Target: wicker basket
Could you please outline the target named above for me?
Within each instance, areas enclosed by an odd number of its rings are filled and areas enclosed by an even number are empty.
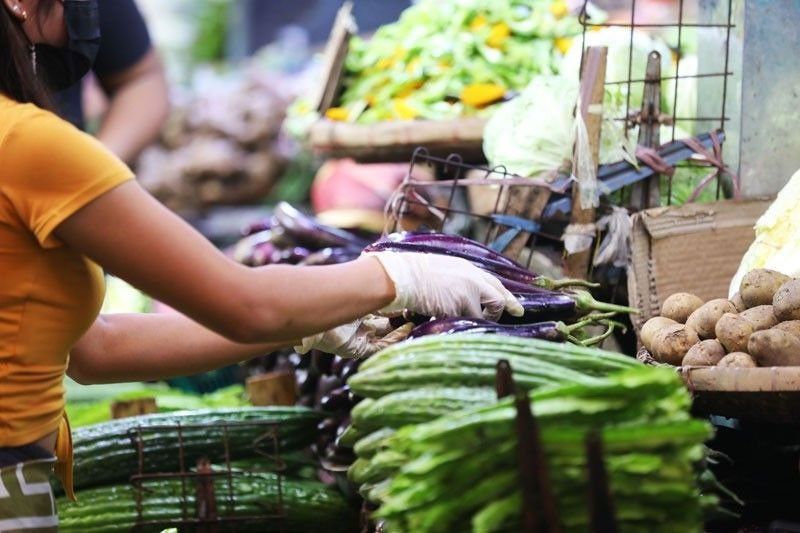
[[[800,426],[800,366],[788,367],[740,368],[705,367],[675,367],[694,398],[693,411],[699,415],[715,415],[749,421],[796,425]],[[636,357],[646,364],[657,364],[645,349],[641,349]]]

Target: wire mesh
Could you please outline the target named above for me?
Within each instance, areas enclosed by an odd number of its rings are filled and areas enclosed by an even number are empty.
[[[666,99],[668,103],[666,111],[662,108],[655,127],[669,127],[669,141],[683,138],[682,129],[688,129],[692,136],[717,128],[724,130],[730,118],[727,114],[726,106],[729,78],[734,74],[730,69],[731,42],[730,35],[733,28],[733,0],[721,0],[726,8],[723,20],[703,20],[703,0],[677,0],[671,4],[678,10],[667,20],[650,20],[643,11],[643,1],[632,0],[622,5],[617,18],[605,21],[591,20],[590,2],[585,0],[579,16],[582,27],[582,57],[588,45],[586,35],[595,30],[624,31],[627,35],[627,75],[619,79],[606,79],[606,86],[625,86],[625,102],[621,113],[609,118],[624,125],[626,137],[634,135],[639,127],[637,120],[641,114],[637,106],[633,105],[632,99],[642,94],[648,79],[638,73],[644,72],[647,59],[637,55],[635,44],[640,33],[658,33],[659,39],[665,42],[671,51],[671,68],[657,79],[662,89],[662,103]],[[692,96],[685,88],[701,79],[708,83],[718,80],[722,101],[719,115],[699,115],[697,102],[690,113],[679,114],[679,101]],[[688,45],[697,44],[701,32],[714,32],[724,38],[722,58],[712,59],[715,63],[706,71],[701,71],[699,64],[692,69],[683,64],[688,59],[684,53]],[[666,186],[666,204],[673,204],[676,199],[672,176],[668,176]],[[718,173],[714,198],[718,199],[726,192],[730,192],[721,178],[725,173]],[[623,190],[615,200],[624,205],[631,201],[630,190]],[[706,54],[702,59],[707,62],[712,60]]]
[[[569,173],[554,181],[523,177],[510,173],[504,166],[490,167],[466,164],[457,153],[444,158],[433,156],[421,146],[414,151],[406,177],[387,205],[387,222],[386,233],[402,230],[424,229],[466,236],[483,243],[529,267],[533,259],[533,248],[541,238],[560,242],[560,235],[548,233],[537,220],[551,193],[562,191],[559,187],[569,183]],[[423,167],[427,176],[432,169],[438,179],[432,181],[419,178]]]
[[[280,424],[275,422],[255,421],[238,421],[211,425],[205,424],[171,424],[135,427],[128,431],[128,437],[137,454],[138,472],[129,478],[133,488],[137,515],[135,531],[150,531],[156,526],[163,528],[176,527],[181,531],[218,531],[233,532],[255,524],[280,526],[286,515],[283,499],[283,472],[286,466],[280,455]],[[274,483],[274,502],[259,501],[256,509],[238,503],[237,481],[254,482],[254,476],[265,476],[265,482]],[[163,482],[171,480],[180,482],[180,492],[167,495],[179,503],[181,518],[161,516],[159,506],[165,495],[158,493]],[[152,471],[147,460],[155,455],[162,460],[165,456],[165,440],[175,439],[167,448],[177,457],[177,471]],[[234,461],[245,457],[255,457],[265,460],[256,466],[248,465],[247,470],[235,468]],[[203,435],[202,445],[196,443],[198,433]],[[246,434],[247,446],[241,446],[242,436]],[[191,435],[195,438],[190,445],[186,435]]]

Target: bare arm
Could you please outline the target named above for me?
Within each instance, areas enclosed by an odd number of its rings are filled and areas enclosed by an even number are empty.
[[[68,375],[80,383],[85,384],[156,380],[205,372],[270,352],[290,344],[298,344],[285,342],[250,344],[235,343],[201,326],[183,315],[175,314],[113,314],[100,316],[71,352]]]
[[[156,53],[151,49],[142,59],[128,69],[116,74],[104,76],[100,81],[104,89],[110,96],[109,108],[97,136],[109,149],[126,162],[134,161],[138,154],[157,137],[169,110],[168,89],[161,62]]]
[[[266,343],[290,341],[346,323],[388,305],[395,297],[394,286],[378,260],[373,258],[362,258],[347,264],[321,267],[270,266],[253,270],[237,264],[227,258],[199,234],[146,193],[137,183],[129,181],[101,196],[71,216],[56,229],[56,235],[70,247],[81,252],[111,272],[215,332],[239,343]]]

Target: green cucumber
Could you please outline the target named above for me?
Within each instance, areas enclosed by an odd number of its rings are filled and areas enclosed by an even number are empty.
[[[213,462],[224,462],[225,440],[227,434],[230,459],[244,459],[258,455],[260,451],[273,454],[276,440],[268,437],[269,423],[276,423],[278,452],[291,452],[307,446],[314,440],[316,426],[321,418],[320,414],[304,408],[267,407],[260,408],[211,409],[207,410],[148,415],[121,419],[79,429],[73,433],[74,464],[74,485],[76,489],[126,481],[139,471],[138,441],[142,443],[142,469],[147,473],[181,470],[179,450],[182,444],[185,470],[194,467],[198,458],[207,457]]]
[[[226,476],[214,478],[218,514],[221,519],[236,518],[234,525],[236,531],[304,533],[310,531],[329,531],[335,533],[356,531],[358,526],[357,514],[348,505],[340,494],[318,482],[292,480],[272,474],[238,474],[233,476],[230,490]],[[158,524],[139,524],[135,488],[126,484],[79,491],[77,503],[61,498],[57,502],[61,533],[103,533],[117,531],[159,532],[172,526],[177,527],[183,516],[194,517],[196,505],[196,490],[191,477],[186,482],[185,500],[181,481],[175,478],[144,482],[142,493],[142,522],[159,520]],[[281,502],[286,517],[247,521],[247,517],[257,517],[277,513]]]

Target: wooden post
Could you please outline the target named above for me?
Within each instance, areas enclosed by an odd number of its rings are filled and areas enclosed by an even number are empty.
[[[661,89],[661,56],[659,52],[654,51],[649,54],[645,78],[646,79],[641,110],[639,117],[639,124],[638,145],[650,148],[658,148],[660,144],[660,129],[661,123],[660,119],[661,107],[660,95]],[[631,193],[631,209],[640,210],[660,205],[660,174],[654,174],[651,178],[633,185]]]
[[[272,372],[251,377],[246,380],[246,391],[252,405],[257,406],[283,405],[290,406],[295,404],[297,397],[297,387],[295,377],[293,372]]]
[[[607,47],[588,47],[585,53],[580,85],[581,107],[575,113],[581,113],[586,126],[593,165],[597,168],[599,157],[599,150],[602,121],[602,111],[593,111],[598,108],[602,109],[606,68],[607,52]],[[592,251],[591,242],[588,247],[566,257],[566,273],[567,277],[582,278],[587,277]],[[573,185],[571,226],[578,227],[594,226],[595,221],[595,208],[581,208],[579,182]]]
[[[126,401],[114,401],[111,405],[111,415],[112,419],[117,419],[155,413],[157,412],[157,404],[155,398],[150,397],[146,398],[142,398]]]

